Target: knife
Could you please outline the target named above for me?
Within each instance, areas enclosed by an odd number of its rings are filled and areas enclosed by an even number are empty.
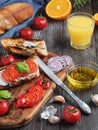
[[[76,96],[63,82],[56,76],[54,72],[50,70],[44,62],[37,56],[37,61],[39,66],[49,78],[53,81],[64,90],[65,90],[68,95],[76,102],[82,111],[88,114],[92,113],[91,112],[91,110],[89,106],[83,101]]]

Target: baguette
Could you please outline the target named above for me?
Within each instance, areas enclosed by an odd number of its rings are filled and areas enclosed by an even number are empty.
[[[35,71],[31,73],[27,73],[26,75],[23,75],[10,82],[6,81],[2,75],[6,69],[12,65],[13,64],[15,64],[15,63],[10,64],[9,66],[1,67],[0,70],[0,89],[9,89],[7,88],[18,86],[24,83],[28,82],[33,79],[39,76],[40,75],[39,68],[37,63],[37,59],[36,56],[31,57],[33,58],[28,58],[27,61],[28,59],[32,61],[36,64],[37,67]],[[10,72],[12,75],[13,72],[11,70],[13,69],[9,70],[12,72]],[[15,62],[17,63],[19,61]],[[7,77],[9,78],[8,75]]]
[[[44,40],[38,40],[30,39],[16,38],[3,38],[1,41],[2,47],[7,51],[11,53],[12,53],[24,56],[38,55],[39,56],[46,56],[48,55],[46,45]]]
[[[15,26],[19,24],[20,23],[21,23],[33,15],[34,10],[32,6],[30,4],[26,3],[13,3],[15,4],[8,5],[2,8],[0,8],[0,35],[5,33],[6,31]]]

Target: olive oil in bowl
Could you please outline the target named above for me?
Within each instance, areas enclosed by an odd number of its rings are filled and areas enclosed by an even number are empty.
[[[77,89],[87,89],[91,87],[95,86],[98,81],[98,66],[94,63],[88,63],[86,64],[80,64],[76,65],[68,70],[67,73],[67,84],[70,88],[74,90]]]

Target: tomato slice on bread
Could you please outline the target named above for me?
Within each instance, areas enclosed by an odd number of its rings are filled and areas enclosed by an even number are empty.
[[[17,62],[15,62],[7,67],[2,73],[2,77],[5,81],[10,82],[11,82],[20,77],[28,76],[28,75],[33,73],[37,71],[38,67],[38,66],[34,61],[30,60],[26,60],[25,63],[28,64],[30,71],[28,72],[20,72],[18,71],[16,66]]]
[[[4,70],[2,74],[3,79],[8,82],[11,82],[18,78],[19,78],[19,74],[17,70],[13,68],[8,68]]]
[[[27,63],[29,67],[30,71],[30,73],[34,73],[38,68],[37,64],[34,62],[30,60],[26,60],[25,63]]]
[[[26,60],[25,63],[28,64],[30,71],[31,72],[25,72],[21,73],[21,76],[26,76],[37,71],[38,67],[36,63],[31,60]]]

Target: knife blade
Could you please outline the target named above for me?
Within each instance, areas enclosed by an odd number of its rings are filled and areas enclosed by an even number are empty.
[[[58,78],[54,72],[50,70],[47,66],[40,58],[40,57],[37,56],[37,61],[39,66],[49,78],[53,81],[65,91],[78,105],[82,111],[88,114],[91,114],[91,110],[89,106],[83,101],[74,94],[62,81]]]

